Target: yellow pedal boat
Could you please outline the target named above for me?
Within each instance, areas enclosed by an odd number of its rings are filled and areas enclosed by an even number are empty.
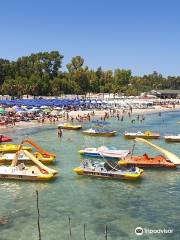
[[[18,156],[18,160],[21,162],[32,163],[31,158],[28,157],[27,154],[25,156],[23,150],[26,150],[31,151],[32,149],[31,147],[27,147],[23,145],[24,143],[29,144],[33,147],[39,151],[32,154],[32,155],[38,159],[41,162],[48,164],[50,164],[54,162],[56,158],[56,155],[45,150],[37,144],[31,139],[26,139],[22,141],[20,145],[15,145],[15,146],[13,149],[11,145],[11,150],[7,151],[8,147],[7,149],[6,147],[6,151],[2,151],[0,154],[0,163],[7,163],[7,165],[9,161],[9,163],[14,159],[15,153],[13,152],[19,152]],[[12,144],[8,144],[6,145],[10,145]],[[4,146],[2,145],[0,145],[0,146]]]
[[[35,181],[33,180],[40,181],[45,181],[53,179],[57,174],[58,173],[56,170],[49,168],[39,161],[36,157],[26,150],[21,150],[27,157],[33,161],[34,165],[29,167],[25,166],[24,163],[16,164],[18,163],[18,159],[19,151],[16,153],[14,158],[10,166],[0,166],[0,179],[6,180],[4,179],[19,180],[26,180]]]
[[[98,163],[93,163],[89,160],[84,160],[81,166],[74,169],[74,173],[75,172],[79,175],[80,175],[105,178],[116,179],[120,179],[135,180],[141,177],[144,170],[140,169],[137,167],[128,168],[122,167],[116,169],[109,167],[111,165],[107,165],[107,161],[105,164],[104,162]]]
[[[95,136],[110,137],[112,137],[116,135],[117,133],[118,132],[109,130],[101,129],[95,129],[91,128],[91,129],[86,130],[82,132],[84,135]]]
[[[60,124],[57,126],[63,129],[72,130],[79,130],[83,127],[80,125],[75,125],[68,123],[63,123],[65,124]]]
[[[36,153],[32,153],[39,161],[45,164],[53,164],[55,161],[55,157],[53,156],[45,156],[39,152],[34,152]],[[0,153],[0,164],[11,164],[11,163],[14,158],[16,153]],[[28,164],[32,164],[32,160],[23,153],[23,151],[20,151],[19,155],[18,156],[18,161],[22,163],[22,162]]]
[[[9,152],[7,153],[12,152],[17,152],[20,146],[21,145],[15,144],[0,144],[0,152],[6,153]],[[23,146],[23,148],[21,149],[31,151],[32,149],[32,148],[27,146]]]
[[[143,132],[139,131],[134,133],[126,132],[124,133],[124,137],[128,139],[142,138],[147,139],[158,139],[160,138],[160,134],[159,133],[155,133],[150,131],[147,131]]]

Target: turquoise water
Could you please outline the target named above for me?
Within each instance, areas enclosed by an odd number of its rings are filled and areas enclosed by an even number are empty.
[[[78,166],[80,158],[77,150],[87,147],[94,147],[103,145],[112,146],[123,149],[132,147],[134,141],[125,141],[121,134],[126,130],[130,131],[139,130],[151,130],[160,132],[163,136],[166,133],[180,133],[180,124],[175,123],[180,119],[180,112],[170,112],[168,113],[163,113],[161,117],[156,114],[146,115],[146,120],[142,123],[131,124],[129,117],[123,122],[112,119],[112,127],[118,131],[119,135],[113,138],[108,138],[83,136],[81,132],[71,131],[63,131],[63,139],[58,139],[55,126],[48,126],[25,129],[16,128],[11,130],[8,135],[13,137],[16,143],[20,142],[22,138],[31,137],[42,146],[48,150],[57,154],[57,164],[53,167],[60,171],[60,175],[55,181],[44,183],[8,181],[0,181],[0,217],[4,216],[8,219],[8,223],[0,226],[0,240],[33,240],[38,239],[37,224],[36,199],[35,190],[39,190],[39,202],[41,217],[42,240],[68,240],[68,216],[71,216],[72,234],[72,240],[78,240],[83,239],[83,224],[86,223],[86,234],[87,240],[103,240],[105,224],[107,224],[109,229],[108,238],[112,240],[145,239],[179,239],[180,235],[180,170],[146,170],[142,180],[132,182],[128,181],[108,180],[78,176],[72,171],[74,167]],[[162,228],[173,228],[174,234],[151,234],[141,237],[135,236],[134,229],[140,227],[155,229]],[[161,140],[153,141],[180,156],[180,144],[168,144]],[[140,154],[146,152],[155,154],[155,152],[142,144],[138,143],[135,148],[135,153]],[[88,123],[83,125],[88,128]]]

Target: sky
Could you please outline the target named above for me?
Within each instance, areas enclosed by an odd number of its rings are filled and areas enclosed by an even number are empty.
[[[11,60],[15,60],[19,57],[42,51],[48,51],[57,50],[64,56],[63,63],[63,69],[65,69],[67,63],[75,56],[82,56],[89,68],[95,69],[101,66],[104,70],[118,68],[131,69],[134,75],[142,75],[151,73],[156,70],[166,76],[169,75],[180,75],[180,0],[28,0],[0,0],[0,58],[5,58]]]

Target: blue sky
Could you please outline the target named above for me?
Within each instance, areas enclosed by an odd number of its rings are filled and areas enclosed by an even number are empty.
[[[96,68],[101,65],[103,69],[111,69],[120,68],[131,69],[134,75],[142,75],[156,70],[164,75],[180,75],[180,0],[63,0],[0,0],[0,58],[5,58],[13,60],[23,55],[28,55],[35,52],[57,50],[64,55],[63,65],[63,69],[73,56],[80,55],[85,59],[85,63],[91,68]]]

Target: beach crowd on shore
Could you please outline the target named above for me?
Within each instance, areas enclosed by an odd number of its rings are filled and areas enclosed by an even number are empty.
[[[98,105],[87,104],[79,106],[69,105],[63,107],[51,106],[43,106],[39,107],[27,106],[8,106],[4,104],[1,104],[0,111],[0,127],[3,128],[15,126],[29,126],[41,124],[57,124],[64,121],[74,123],[79,123],[86,122],[90,121],[95,118],[104,121],[108,120],[113,118],[119,121],[124,121],[125,117],[128,117],[133,124],[136,120],[141,122],[145,119],[144,114],[159,112],[159,115],[164,111],[180,110],[180,101],[169,101],[164,102],[154,103],[148,104],[135,104],[132,100],[132,103],[121,106],[114,104],[104,104]],[[135,117],[131,117],[135,115]]]

